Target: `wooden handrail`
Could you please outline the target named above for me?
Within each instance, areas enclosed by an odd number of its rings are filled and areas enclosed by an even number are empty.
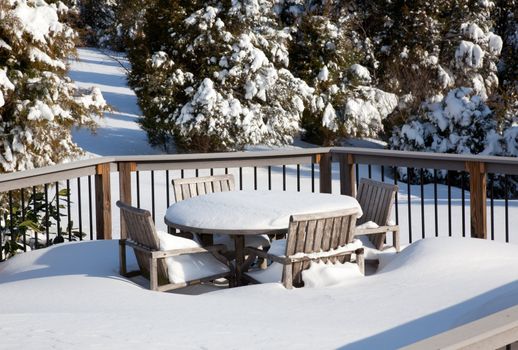
[[[407,346],[401,349],[409,350],[456,349],[497,349],[518,341],[518,306],[514,306],[509,308],[439,334]]]

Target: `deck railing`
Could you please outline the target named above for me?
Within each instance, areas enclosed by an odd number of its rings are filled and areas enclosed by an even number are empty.
[[[365,177],[398,184],[400,190],[393,215],[394,221],[400,225],[404,243],[431,236],[447,235],[452,236],[459,235],[510,241],[509,227],[514,225],[514,216],[509,214],[517,203],[504,192],[504,198],[497,199],[493,194],[494,179],[497,173],[506,184],[511,175],[518,175],[518,159],[514,158],[396,151],[373,149],[335,147],[272,151],[174,155],[102,157],[8,174],[0,175],[0,190],[7,219],[13,215],[13,208],[20,208],[22,217],[29,198],[35,199],[34,193],[41,193],[42,211],[48,210],[53,196],[57,198],[56,204],[66,196],[61,214],[49,219],[44,232],[34,232],[29,240],[23,237],[23,248],[35,240],[43,242],[30,248],[49,245],[57,235],[64,239],[107,239],[123,236],[125,230],[113,208],[113,204],[117,199],[151,210],[157,225],[164,225],[161,218],[173,199],[170,183],[173,178],[206,175],[217,173],[234,173],[238,189],[332,192],[355,196],[358,178]],[[75,231],[84,232],[84,235],[73,235]],[[397,174],[406,176],[403,180]],[[15,220],[8,220],[12,225]]]

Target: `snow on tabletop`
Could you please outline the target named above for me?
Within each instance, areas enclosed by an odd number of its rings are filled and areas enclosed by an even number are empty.
[[[301,349],[324,348],[365,349],[394,349],[515,305],[518,299],[518,249],[516,245],[466,238],[444,238],[422,239],[398,254],[376,274],[360,278],[349,278],[329,288],[306,288],[287,290],[277,283],[240,287],[194,296],[154,292],[143,289],[118,275],[118,244],[116,240],[62,244],[20,255],[0,265],[0,337],[5,348],[64,349],[136,349],[174,345],[178,349],[227,349],[239,344],[248,348],[272,348]],[[128,249],[130,263],[134,269],[134,258]],[[325,322],[315,322],[325,315]]]
[[[295,214],[306,214],[353,208],[357,208],[361,217],[361,208],[356,199],[347,196],[315,193],[262,191],[234,191],[209,194],[192,198],[175,204],[168,208],[166,215],[167,220],[179,225],[202,228],[220,230],[264,229],[268,230],[283,229],[288,227],[289,217]]]

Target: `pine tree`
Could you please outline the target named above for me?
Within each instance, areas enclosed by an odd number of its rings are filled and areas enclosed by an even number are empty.
[[[22,170],[64,162],[81,154],[81,149],[71,140],[71,128],[77,126],[94,127],[93,114],[100,115],[107,106],[99,90],[95,89],[89,92],[79,90],[67,76],[67,60],[74,51],[76,33],[71,28],[59,20],[58,14],[66,15],[67,8],[61,3],[50,5],[41,0],[10,0],[0,2],[0,82],[0,172],[8,172]]]
[[[311,106],[304,113],[301,126],[305,130],[304,138],[311,142],[324,145],[332,145],[345,136],[378,136],[383,129],[382,120],[396,107],[397,99],[395,95],[386,93],[372,86],[376,82],[372,78],[368,66],[373,64],[370,56],[366,54],[365,46],[369,45],[368,41],[361,41],[358,34],[356,7],[352,1],[307,1],[302,4],[298,1],[285,1],[280,16],[287,25],[291,25],[293,39],[290,48],[290,70],[316,90]]]
[[[174,142],[180,149],[191,151],[213,151],[242,149],[246,144],[283,144],[290,143],[299,130],[299,123],[306,101],[310,99],[313,91],[301,80],[294,77],[288,69],[287,41],[290,35],[277,26],[273,1],[245,1],[237,2],[215,1],[173,1],[157,0],[147,8],[142,23],[129,50],[129,57],[133,67],[129,81],[136,92],[144,115],[142,125],[153,144],[169,146]]]

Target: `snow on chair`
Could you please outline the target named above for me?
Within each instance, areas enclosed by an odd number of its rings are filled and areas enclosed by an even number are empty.
[[[355,235],[360,236],[367,235],[375,250],[385,250],[385,237],[388,232],[393,232],[393,245],[396,251],[400,252],[399,225],[390,225],[389,221],[393,204],[398,191],[398,186],[376,181],[369,179],[361,178],[359,185],[357,199],[362,209],[363,213],[362,217],[358,219],[358,225],[356,229]],[[364,241],[364,245],[369,242]]]
[[[356,254],[356,261],[362,274],[364,273],[363,249],[360,241],[354,239],[354,231],[357,215],[357,209],[341,210],[321,213],[297,215],[291,216],[286,240],[279,240],[273,241],[272,246],[268,252],[250,247],[246,249],[248,256],[245,266],[249,265],[257,256],[272,260],[274,263],[265,270],[253,271],[245,273],[246,278],[255,283],[282,282],[286,288],[299,287],[303,286],[302,271],[308,269],[312,261],[318,261],[335,263],[349,261],[352,254]],[[275,262],[282,265],[282,274],[277,270]]]
[[[119,240],[120,274],[127,277],[142,274],[150,279],[150,290],[161,291],[166,291],[217,279],[223,277],[232,278],[232,270],[226,258],[220,253],[225,251],[224,245],[205,247],[201,248],[197,242],[181,237],[176,237],[164,232],[157,232],[149,211],[136,208],[118,201],[116,205],[121,209],[121,214],[126,224],[128,238]],[[133,248],[140,271],[127,272],[126,259],[126,245]]]

